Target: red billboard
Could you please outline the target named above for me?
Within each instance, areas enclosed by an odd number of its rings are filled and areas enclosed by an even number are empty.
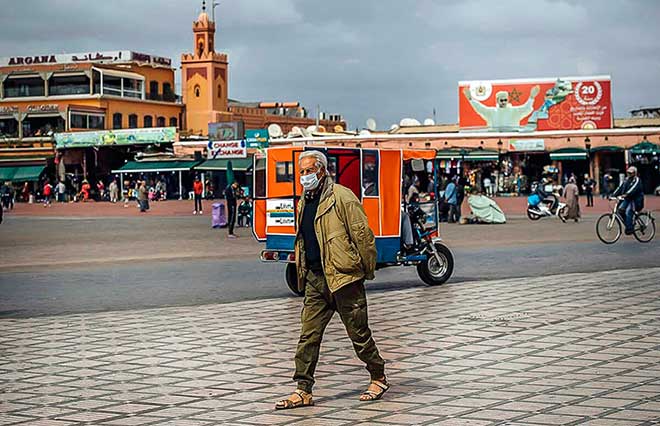
[[[611,81],[609,76],[592,76],[588,77],[567,77],[540,79],[526,79],[475,81],[459,81],[459,126],[461,130],[486,131],[523,132],[554,130],[603,129],[612,128]]]

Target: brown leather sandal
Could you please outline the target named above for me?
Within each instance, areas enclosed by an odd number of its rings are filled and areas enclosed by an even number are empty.
[[[390,385],[385,378],[382,380],[372,380],[369,385],[368,389],[360,395],[360,401],[375,401],[381,399],[384,393],[390,388]]]
[[[312,394],[303,391],[297,388],[292,395],[288,398],[277,402],[274,409],[279,410],[290,409],[309,406],[313,406],[314,404]]]

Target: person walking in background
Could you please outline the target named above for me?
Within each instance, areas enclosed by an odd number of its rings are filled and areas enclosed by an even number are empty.
[[[493,196],[492,191],[492,184],[491,180],[489,176],[486,176],[483,180],[484,191],[488,197],[492,197]]]
[[[459,174],[456,178],[456,201],[457,199],[456,208],[456,222],[460,222],[462,214],[462,205],[465,198],[465,190],[466,182]]]
[[[110,198],[110,202],[115,204],[118,200],[119,192],[119,188],[117,184],[117,180],[113,179],[109,186]]]
[[[82,201],[85,202],[89,199],[90,195],[91,186],[87,180],[83,180],[83,181],[81,189]]]
[[[5,182],[0,189],[0,194],[1,198],[2,208],[7,209],[9,209],[11,200],[11,186],[10,188],[11,183],[9,182]]]
[[[50,207],[51,205],[51,198],[53,190],[52,186],[48,180],[46,180],[43,188],[44,206],[45,207]]]
[[[455,181],[458,179],[454,178],[448,184],[445,189],[444,197],[449,207],[448,223],[454,223],[460,219],[457,210],[457,190]]]
[[[56,186],[55,190],[58,202],[62,203],[66,202],[66,186],[62,180],[60,180]]]
[[[564,189],[564,195],[566,202],[568,211],[567,216],[568,219],[572,219],[577,223],[580,216],[579,203],[579,191],[577,186],[575,177],[569,177],[568,183]]]
[[[96,183],[98,196],[98,201],[104,201],[105,195],[105,186],[102,180],[100,179]]]
[[[584,174],[584,181],[582,186],[584,192],[587,199],[587,207],[593,207],[593,191],[595,186],[595,182],[588,174]]]
[[[203,184],[200,180],[199,176],[197,176],[194,181],[193,186],[194,208],[193,214],[195,215],[199,213],[200,215],[203,214],[202,205]]]
[[[24,202],[29,202],[31,193],[30,189],[29,184],[28,182],[25,182],[22,189],[21,194],[22,198]]]
[[[149,209],[148,198],[148,192],[146,186],[146,182],[147,181],[143,180],[139,183],[137,199],[140,207],[140,212],[145,212]]]
[[[603,175],[600,191],[601,198],[604,199],[609,197],[609,182],[611,179],[611,177],[608,172]]]
[[[234,228],[236,220],[237,212],[237,194],[239,187],[238,182],[234,181],[234,182],[226,187],[224,193],[227,206],[228,218],[227,217],[228,223],[228,238],[233,239],[238,238],[234,233]]]

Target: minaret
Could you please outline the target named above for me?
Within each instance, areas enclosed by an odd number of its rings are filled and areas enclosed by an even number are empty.
[[[231,115],[228,111],[228,83],[228,64],[226,55],[214,52],[215,22],[211,21],[207,15],[205,1],[202,1],[202,11],[192,26],[194,37],[194,49],[192,54],[186,53],[181,55],[182,73],[181,77],[183,101],[186,106],[186,129],[193,133],[206,135],[208,131],[208,122],[231,121]]]

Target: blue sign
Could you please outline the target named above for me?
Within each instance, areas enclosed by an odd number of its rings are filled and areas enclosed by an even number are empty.
[[[245,130],[245,139],[248,145],[248,148],[267,148],[269,144],[268,133],[267,129],[258,129],[254,130]]]

